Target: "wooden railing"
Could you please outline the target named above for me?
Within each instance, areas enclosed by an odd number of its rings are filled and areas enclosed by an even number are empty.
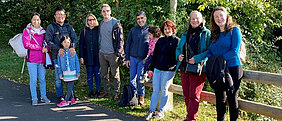
[[[259,103],[241,99],[238,99],[239,108],[242,110],[249,112],[251,112],[264,115],[267,116],[279,119],[282,119],[282,107],[277,107]],[[282,74],[278,74],[263,72],[256,71],[244,70],[244,75],[243,79],[246,80],[261,83],[265,84],[269,84],[278,86],[282,86]],[[204,91],[202,91],[201,96],[201,100],[202,100],[215,104],[215,94],[210,92]],[[169,88],[169,91],[176,94],[183,95],[183,93],[182,86],[173,84],[171,84]],[[145,86],[152,87],[152,84],[150,83],[144,83]],[[173,99],[172,94],[168,95],[170,96],[169,99]]]

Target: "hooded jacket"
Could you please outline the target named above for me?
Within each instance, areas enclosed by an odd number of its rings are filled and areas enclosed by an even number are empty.
[[[119,57],[120,61],[123,61],[125,56],[124,49],[124,44],[123,29],[121,25],[120,21],[114,18],[112,18],[113,20],[112,35],[112,39],[114,51],[114,54],[118,57]],[[100,50],[101,39],[101,35],[99,31],[99,37],[98,46]],[[99,24],[102,25],[104,21],[103,21]],[[99,29],[100,31],[100,28]]]
[[[46,32],[41,26],[40,29],[39,33],[36,33],[31,24],[30,22],[24,30],[22,38],[23,44],[26,49],[28,49],[27,62],[36,63],[44,63],[45,59],[45,55],[42,52],[43,47],[44,35]],[[35,38],[36,40],[36,41],[34,40]]]
[[[74,29],[73,28],[68,22],[68,21],[65,20],[64,24],[62,26],[54,21],[54,22],[47,27],[46,34],[46,41],[51,50],[52,54],[52,58],[53,60],[57,59],[58,52],[60,48],[61,43],[60,42],[60,38],[64,36],[69,36],[71,40],[71,47],[75,47],[77,43],[77,36]]]

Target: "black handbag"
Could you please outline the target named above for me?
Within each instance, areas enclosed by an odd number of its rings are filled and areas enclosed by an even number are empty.
[[[189,64],[188,62],[185,69],[186,74],[188,72],[196,74],[200,76],[202,71],[203,65],[203,63]]]
[[[185,45],[186,51],[186,61],[187,63],[185,69],[185,73],[192,73],[196,74],[200,76],[201,74],[204,63],[202,62],[197,63],[193,64],[189,64],[188,62],[190,61],[188,61],[189,55],[188,57],[188,52],[189,50],[189,54],[190,56],[194,55],[194,53],[191,48],[189,44],[186,43]],[[191,37],[190,37],[188,41],[189,41],[190,44]]]

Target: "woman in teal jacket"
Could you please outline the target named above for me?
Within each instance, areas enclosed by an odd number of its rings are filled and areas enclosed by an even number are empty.
[[[177,47],[176,52],[176,60],[178,61],[177,66],[177,70],[180,66],[181,75],[181,79],[184,97],[186,106],[187,116],[187,121],[194,120],[196,120],[197,113],[199,105],[200,95],[202,91],[204,84],[206,75],[205,72],[205,63],[207,60],[207,55],[209,47],[210,30],[206,29],[204,25],[205,21],[203,18],[201,13],[197,11],[192,11],[190,14],[189,23],[189,27],[188,31],[183,33],[181,37],[181,39]],[[187,72],[186,69],[188,63],[191,64],[203,63],[204,64],[202,72],[200,75],[195,73]]]

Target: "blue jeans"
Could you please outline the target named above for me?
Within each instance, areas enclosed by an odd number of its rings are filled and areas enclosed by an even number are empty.
[[[63,85],[62,80],[59,79],[59,77],[58,70],[59,72],[58,67],[57,63],[58,64],[57,59],[56,58],[54,61],[53,59],[53,62],[55,66],[54,72],[55,80],[55,85],[57,97],[64,97],[63,90]]]
[[[87,79],[90,93],[92,90],[93,92],[93,74],[95,77],[96,91],[100,92],[98,91],[100,91],[100,86],[101,80],[100,76],[99,67],[97,66],[86,65],[87,75]]]
[[[140,96],[144,96],[145,94],[145,86],[143,84],[139,83],[140,79],[140,76],[144,66],[142,62],[144,60],[140,60],[130,56],[130,83],[134,90],[134,93],[140,95]],[[138,86],[138,91],[137,88],[137,84]]]
[[[154,69],[153,80],[153,92],[151,98],[150,111],[154,112],[156,109],[157,104],[159,100],[159,96],[161,92],[159,107],[158,110],[161,111],[162,111],[164,107],[167,103],[168,97],[168,89],[170,85],[170,84],[173,80],[175,73],[174,71],[161,71],[157,69]]]
[[[39,79],[40,87],[41,98],[45,98],[46,96],[46,82],[45,77],[46,71],[44,67],[43,68],[43,64],[27,62],[27,64],[30,80],[30,89],[32,100],[37,99],[37,93],[36,89],[37,83],[37,78]]]

